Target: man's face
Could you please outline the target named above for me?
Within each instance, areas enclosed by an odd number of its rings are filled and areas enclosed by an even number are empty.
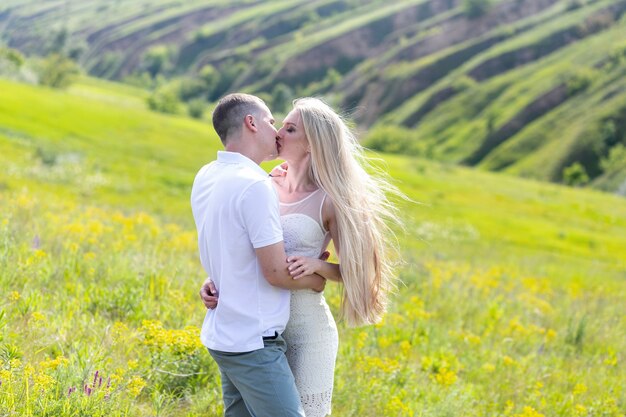
[[[275,121],[268,107],[263,105],[256,118],[257,122],[257,128],[258,144],[264,156],[264,160],[274,160],[278,155],[277,133],[277,129],[274,127]]]

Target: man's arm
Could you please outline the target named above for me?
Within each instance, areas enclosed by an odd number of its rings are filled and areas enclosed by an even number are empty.
[[[270,284],[281,288],[290,289],[312,289],[319,292],[323,291],[325,286],[326,280],[320,276],[315,274],[302,277],[297,280],[293,279],[288,270],[288,265],[284,248],[284,244],[282,241],[275,244],[255,249],[263,274]]]

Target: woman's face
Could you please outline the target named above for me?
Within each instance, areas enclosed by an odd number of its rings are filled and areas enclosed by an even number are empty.
[[[301,116],[299,110],[293,109],[286,117],[283,122],[283,126],[278,130],[279,156],[280,158],[286,160],[298,160],[307,156],[310,152],[309,144],[305,134]]]

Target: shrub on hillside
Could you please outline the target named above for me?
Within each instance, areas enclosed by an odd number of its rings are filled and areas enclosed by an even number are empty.
[[[589,177],[585,169],[578,161],[568,167],[564,168],[563,173],[563,182],[568,185],[573,186],[581,186],[587,184],[589,181]]]
[[[373,150],[387,153],[410,154],[415,154],[416,150],[414,147],[415,141],[411,134],[410,130],[398,126],[388,125],[384,125],[375,128],[368,134],[364,141],[364,146]]]
[[[204,87],[206,91],[210,94],[215,90],[220,80],[220,74],[217,70],[213,65],[206,65],[201,68],[198,75],[200,79],[204,82]]]
[[[279,113],[288,112],[291,108],[291,104],[294,98],[294,93],[289,87],[282,83],[278,83],[274,88],[272,92],[272,96],[271,105],[272,111]]]
[[[154,88],[155,84],[155,80],[153,80],[149,73],[144,71],[145,72],[135,72],[127,76],[122,79],[123,82],[140,88],[146,89],[150,89]]]
[[[587,68],[581,68],[563,76],[567,89],[568,95],[572,96],[584,91],[590,86],[593,81],[594,77],[596,76],[594,70]]]
[[[572,11],[580,8],[584,6],[585,4],[583,0],[569,0],[567,4],[566,10],[568,11]]]
[[[217,100],[229,90],[240,76],[245,73],[249,66],[247,63],[230,59],[224,62],[220,67],[219,71],[220,75],[217,83],[215,87],[211,92],[209,100]]]
[[[603,172],[613,172],[617,171],[626,167],[626,147],[622,144],[618,144],[610,149],[607,157],[601,160],[600,164]]]
[[[467,17],[471,18],[471,19],[480,17],[487,13],[490,9],[492,5],[492,0],[463,0],[462,4],[463,10]]]
[[[17,50],[10,48],[0,48],[0,60],[5,60],[11,63],[18,68],[24,64],[25,60],[24,56]]]
[[[205,83],[202,79],[196,78],[186,77],[179,80],[177,84],[178,96],[182,101],[187,102],[206,96],[207,92],[205,87]]]
[[[68,58],[59,54],[51,54],[41,62],[39,73],[39,84],[55,88],[65,88],[72,84],[76,77],[79,73],[79,69],[75,62]]]
[[[188,107],[187,108],[189,116],[196,119],[202,119],[207,106],[205,101],[201,99],[194,99],[188,103]]]
[[[151,110],[164,113],[175,114],[179,114],[181,103],[178,98],[176,91],[170,88],[161,88],[151,94],[147,99],[148,106]]]
[[[172,65],[172,51],[166,45],[157,45],[148,49],[142,58],[141,68],[149,72],[152,77],[154,77],[158,74],[168,72]]]
[[[0,77],[25,83],[34,84],[38,84],[38,76],[32,67],[32,62],[28,61],[20,52],[14,49],[0,46]]]

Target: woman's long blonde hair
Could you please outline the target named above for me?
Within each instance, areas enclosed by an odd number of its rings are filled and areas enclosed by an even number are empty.
[[[371,169],[364,154],[364,150],[344,120],[328,105],[315,97],[294,100],[294,109],[299,111],[311,150],[311,176],[318,186],[326,192],[334,206],[338,231],[338,241],[334,244],[339,248],[340,267],[344,288],[341,306],[342,315],[349,325],[373,324],[379,322],[386,310],[389,294],[395,287],[394,263],[392,256],[397,254],[395,237],[389,226],[390,221],[400,223],[394,206],[387,197],[387,193],[403,196],[398,190],[381,176],[369,175],[365,168]]]

